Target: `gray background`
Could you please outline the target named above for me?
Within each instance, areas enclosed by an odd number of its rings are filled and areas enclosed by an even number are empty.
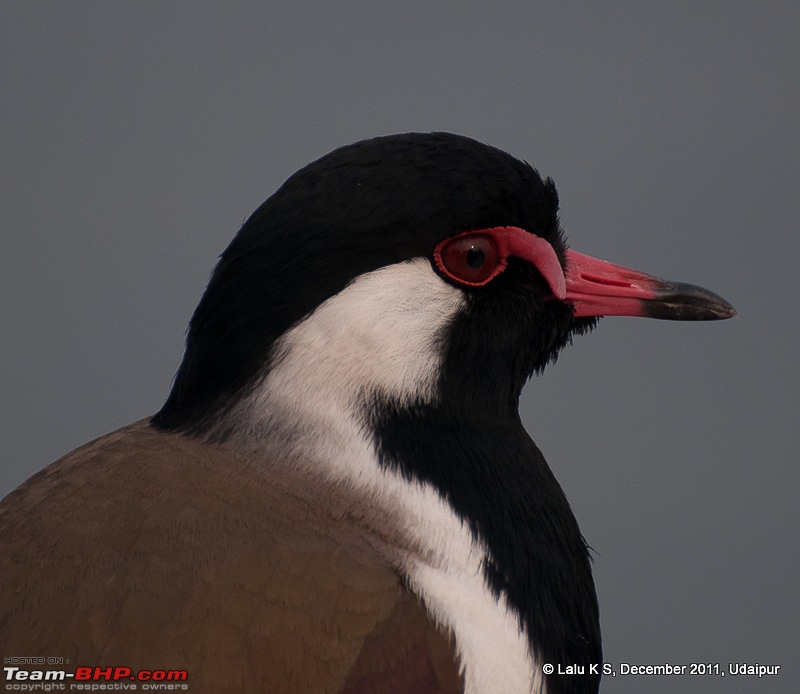
[[[564,352],[558,364],[524,391],[523,417],[567,492],[586,536],[593,546],[607,661],[645,664],[747,661],[782,665],[780,678],[606,678],[604,692],[790,692],[798,672],[798,445],[797,288],[800,161],[800,12],[793,3],[452,3],[203,4],[37,3],[5,1],[0,8],[1,222],[0,283],[0,494],[77,445],[158,409],[181,358],[185,327],[215,260],[246,216],[294,170],[337,146],[380,133],[443,129],[473,136],[527,159],[559,184],[564,224],[576,249],[664,276],[706,285],[735,303],[741,318],[713,325],[612,318]]]

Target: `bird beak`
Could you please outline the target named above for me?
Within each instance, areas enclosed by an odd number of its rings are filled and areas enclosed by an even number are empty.
[[[738,314],[731,304],[713,292],[694,285],[669,281],[570,250],[566,250],[566,293],[564,301],[574,304],[574,317],[591,317],[615,315],[648,317],[671,320],[715,320],[733,317]]]

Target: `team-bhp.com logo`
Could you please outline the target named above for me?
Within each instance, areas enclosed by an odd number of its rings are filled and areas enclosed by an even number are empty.
[[[121,666],[100,667],[94,666],[77,666],[72,673],[64,670],[38,670],[9,666],[4,666],[6,684],[5,691],[35,692],[46,691],[102,691],[115,690],[188,691],[188,674],[186,670],[135,670],[129,667]]]

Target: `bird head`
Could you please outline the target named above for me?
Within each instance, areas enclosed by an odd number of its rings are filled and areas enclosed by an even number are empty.
[[[360,390],[401,400],[436,399],[475,419],[516,406],[521,388],[533,372],[542,369],[574,335],[589,331],[602,315],[628,315],[687,320],[722,319],[736,314],[727,302],[707,290],[663,280],[568,250],[558,218],[558,197],[554,182],[505,152],[459,135],[435,133],[380,137],[340,148],[298,171],[251,215],[222,256],[190,324],[186,353],[167,403],[154,420],[163,428],[202,432],[238,402],[291,350],[306,350],[309,368],[339,370]],[[314,328],[300,340],[292,333],[303,324]]]

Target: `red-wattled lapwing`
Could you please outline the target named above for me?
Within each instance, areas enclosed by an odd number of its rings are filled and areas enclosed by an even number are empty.
[[[702,288],[658,279],[568,250],[560,229],[555,185],[521,160],[465,137],[441,133],[386,136],[339,149],[297,172],[249,218],[224,252],[190,324],[185,355],[168,399],[159,413],[83,446],[34,476],[2,501],[0,520],[0,638],[4,656],[62,656],[74,664],[187,670],[190,688],[199,692],[594,692],[600,682],[589,666],[602,661],[598,611],[587,546],[561,488],[519,419],[518,400],[525,380],[552,360],[573,335],[587,332],[602,315],[646,316],[680,320],[713,320],[736,315],[729,303]],[[586,674],[544,675],[542,664],[584,665]]]

